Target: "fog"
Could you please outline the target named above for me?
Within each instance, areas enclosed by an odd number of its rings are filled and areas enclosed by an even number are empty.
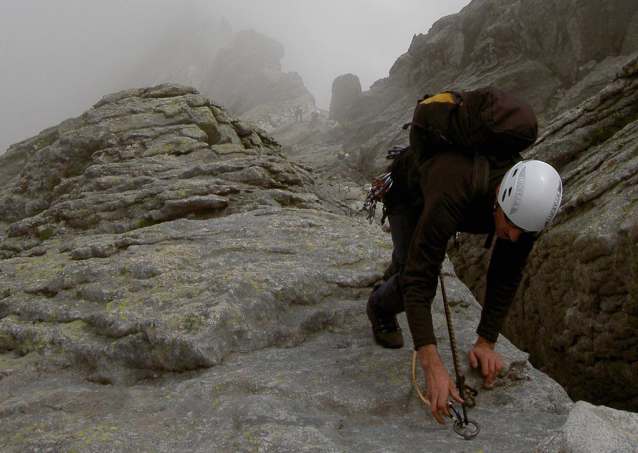
[[[225,17],[235,31],[251,28],[280,42],[285,48],[282,70],[298,72],[320,108],[329,108],[332,81],[339,75],[349,73],[358,75],[365,91],[375,81],[386,76],[395,60],[407,51],[414,34],[426,33],[434,22],[443,16],[459,12],[470,0],[272,0],[0,0],[0,155],[10,146],[66,119],[78,116],[107,94],[128,88],[144,86],[152,69],[142,67],[151,54],[161,54],[160,46],[171,39],[178,39],[185,30],[177,25],[193,18],[214,23]]]

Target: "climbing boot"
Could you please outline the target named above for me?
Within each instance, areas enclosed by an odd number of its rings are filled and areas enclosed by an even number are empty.
[[[384,348],[397,349],[403,347],[403,337],[401,329],[397,320],[396,316],[374,307],[370,300],[367,302],[367,315],[371,323],[372,327],[373,336],[376,343]]]

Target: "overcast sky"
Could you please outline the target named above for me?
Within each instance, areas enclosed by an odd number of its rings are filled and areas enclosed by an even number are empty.
[[[169,33],[176,18],[191,13],[217,20],[225,16],[236,32],[250,27],[284,44],[286,55],[282,61],[284,71],[297,71],[321,108],[329,108],[331,83],[339,74],[352,73],[358,75],[365,91],[375,81],[388,75],[389,70],[398,57],[407,51],[414,34],[426,33],[434,22],[443,16],[459,12],[471,0],[72,0],[0,0],[0,155],[12,144],[35,135],[45,128],[59,124],[64,119],[78,116],[107,94],[131,87],[128,70],[142,59]]]

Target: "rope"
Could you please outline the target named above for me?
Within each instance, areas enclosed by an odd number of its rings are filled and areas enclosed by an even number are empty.
[[[413,351],[412,364],[412,377],[415,388],[418,396],[422,402],[429,406],[431,406],[431,404],[428,399],[424,397],[420,390],[417,380],[416,375],[417,363],[417,359],[418,355],[417,351]]]
[[[445,288],[442,272],[440,270],[439,276],[446,317],[452,352],[456,379],[457,388],[464,401],[463,408],[465,415],[465,406],[470,407],[474,407],[476,403],[474,398],[477,393],[474,389],[468,387],[465,383],[465,377],[462,372],[460,367],[460,363],[456,341],[452,323],[451,314]],[[464,419],[468,419],[466,415]]]
[[[473,420],[467,418],[467,407],[475,407],[475,398],[477,391],[465,385],[465,377],[461,371],[457,347],[451,317],[451,313],[448,301],[442,271],[440,268],[439,276],[448,330],[451,346],[455,371],[457,388],[464,401],[462,405],[463,418],[454,407],[452,403],[448,403],[448,407],[453,410],[457,418],[454,427],[455,432],[463,437],[467,440],[477,435],[480,430],[478,423]],[[412,378],[418,396],[421,401],[431,407],[430,401],[424,397],[419,387],[416,376],[417,362],[418,351],[413,351],[412,360]],[[469,427],[474,426],[474,431]]]
[[[454,333],[449,305],[447,298],[443,276],[441,271],[439,271],[439,279],[441,286],[441,290],[443,299],[446,318],[451,347],[453,358],[455,373],[458,380],[459,376],[464,377],[460,369],[457,346]]]

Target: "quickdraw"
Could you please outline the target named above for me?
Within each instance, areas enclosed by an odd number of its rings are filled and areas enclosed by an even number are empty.
[[[371,225],[374,220],[377,204],[378,202],[382,200],[384,194],[388,192],[392,186],[393,182],[392,177],[390,172],[378,176],[374,179],[365,201],[364,204],[364,209],[368,210],[367,218]]]
[[[371,225],[374,221],[377,203],[382,200],[384,195],[391,189],[393,182],[391,172],[386,172],[374,178],[364,203],[364,209],[368,211],[367,218]],[[393,148],[387,151],[386,160],[393,160],[400,156],[407,148],[407,147],[394,146]],[[381,222],[383,224],[386,216],[384,215]]]

